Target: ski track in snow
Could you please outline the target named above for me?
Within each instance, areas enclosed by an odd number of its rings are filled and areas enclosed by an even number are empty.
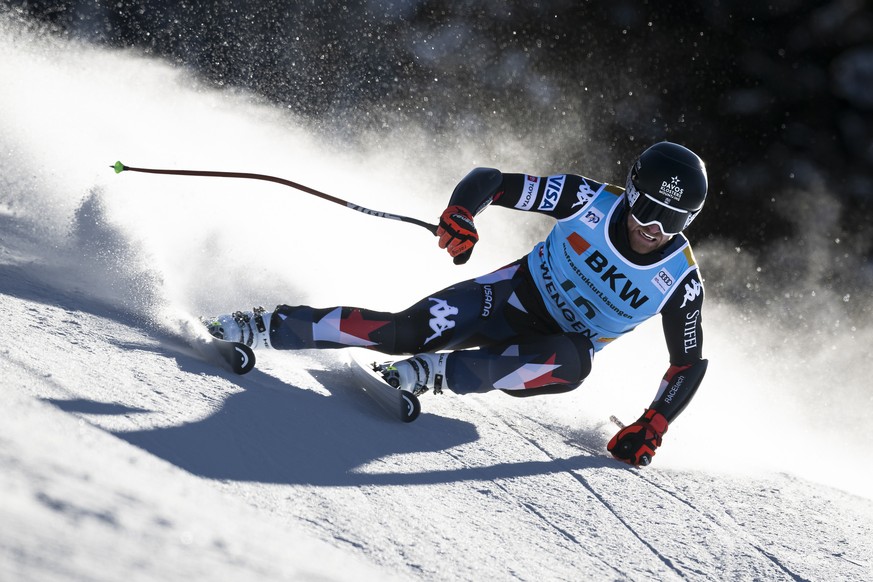
[[[743,540],[764,557],[769,560],[786,575],[792,579],[804,580],[795,574],[770,553],[763,549],[759,543],[752,539],[739,528],[730,525],[712,515],[701,510],[687,499],[679,495],[672,487],[660,482],[655,478],[644,475],[640,470],[629,470],[641,480],[682,504],[704,519],[710,522],[712,526],[727,535],[736,537]],[[673,564],[672,560],[661,553],[656,546],[646,541],[646,537],[637,531],[634,526],[626,520],[621,515],[604,496],[599,494],[595,488],[581,475],[575,472],[571,471],[574,477],[614,515],[616,519],[636,537],[674,573],[682,577],[682,569]],[[552,456],[535,441],[519,432],[519,436],[527,440],[546,454]],[[526,420],[546,430],[552,430],[535,419],[525,417]],[[576,444],[579,448],[588,452],[593,455],[598,455],[597,451],[580,444]],[[697,574],[706,575],[706,573],[698,570]]]
[[[259,368],[240,378],[200,358],[189,314],[239,307],[263,297],[331,303],[347,300],[399,305],[439,286],[495,268],[531,248],[483,220],[481,249],[469,270],[451,268],[426,236],[421,241],[402,225],[374,227],[373,218],[336,213],[308,200],[257,189],[258,226],[271,246],[238,237],[240,185],[182,183],[102,176],[112,151],[177,163],[165,137],[199,161],[250,169],[294,167],[306,184],[328,176],[377,208],[410,183],[409,156],[423,156],[416,178],[423,192],[445,199],[445,167],[466,168],[424,153],[365,152],[362,161],[320,149],[279,112],[240,96],[205,91],[176,70],[125,55],[34,40],[0,20],[0,74],[14,81],[0,86],[0,398],[0,580],[466,580],[873,580],[873,500],[785,470],[795,455],[764,470],[735,466],[738,455],[770,457],[784,440],[809,445],[769,409],[738,420],[718,394],[734,387],[727,364],[715,363],[707,381],[715,387],[700,394],[648,468],[630,468],[611,459],[604,446],[613,431],[593,394],[609,391],[617,367],[602,359],[583,388],[567,395],[519,400],[500,394],[423,396],[423,415],[409,426],[392,419],[354,384],[339,353],[259,353]],[[407,284],[368,291],[347,281],[372,280],[372,262],[383,252],[415,273]],[[715,352],[731,344],[731,310],[715,311],[706,332]],[[299,222],[310,212],[337,226],[331,234]],[[646,375],[664,363],[660,353],[636,361]],[[118,102],[139,113],[120,128]],[[427,216],[437,208],[422,196],[414,213]],[[371,246],[340,234],[367,232]],[[427,186],[431,163],[440,188]],[[512,254],[487,256],[490,244]],[[748,427],[755,444],[736,438]],[[633,339],[609,350],[633,349]],[[65,99],[35,107],[61,93]],[[745,378],[759,372],[748,363]]]

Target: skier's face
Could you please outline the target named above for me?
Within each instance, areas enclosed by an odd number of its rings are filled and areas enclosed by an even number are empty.
[[[629,211],[627,218],[628,239],[632,250],[640,254],[645,254],[650,253],[659,249],[668,243],[671,239],[673,235],[667,235],[662,232],[658,224],[651,224],[646,226],[640,225]]]

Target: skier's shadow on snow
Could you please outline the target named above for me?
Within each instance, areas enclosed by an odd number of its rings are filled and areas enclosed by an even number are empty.
[[[431,414],[425,410],[414,423],[404,424],[390,417],[373,400],[351,384],[351,374],[347,371],[312,371],[314,377],[331,391],[330,396],[288,385],[265,373],[256,370],[236,381],[245,390],[228,397],[220,410],[202,420],[178,426],[140,431],[114,433],[119,437],[193,474],[210,479],[329,486],[390,485],[420,485],[468,480],[485,480],[551,473],[608,464],[606,459],[582,455],[566,459],[499,464],[488,466],[416,471],[416,467],[404,463],[402,455],[439,451],[478,440],[479,436],[473,423]],[[179,358],[180,366],[197,369],[202,363]]]

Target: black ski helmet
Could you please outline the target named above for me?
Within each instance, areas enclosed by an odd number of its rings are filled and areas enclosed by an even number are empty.
[[[640,155],[629,171],[626,187],[626,199],[632,216],[642,225],[658,224],[664,233],[670,235],[676,234],[688,227],[703,207],[707,191],[708,184],[705,166],[700,157],[686,147],[670,142],[664,141],[651,146]]]

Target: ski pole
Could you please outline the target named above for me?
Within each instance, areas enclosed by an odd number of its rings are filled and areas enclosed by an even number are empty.
[[[620,429],[622,429],[626,428],[626,426],[617,416],[613,415],[611,415],[609,419],[612,422]]]
[[[423,227],[436,236],[437,226],[415,218],[378,211],[369,209],[345,200],[330,195],[298,183],[285,179],[268,175],[253,173],[191,170],[180,170],[141,168],[127,166],[118,160],[114,165],[110,166],[117,174],[126,171],[158,174],[209,177],[238,178],[260,180],[278,183],[318,197],[368,215],[410,223]]]

